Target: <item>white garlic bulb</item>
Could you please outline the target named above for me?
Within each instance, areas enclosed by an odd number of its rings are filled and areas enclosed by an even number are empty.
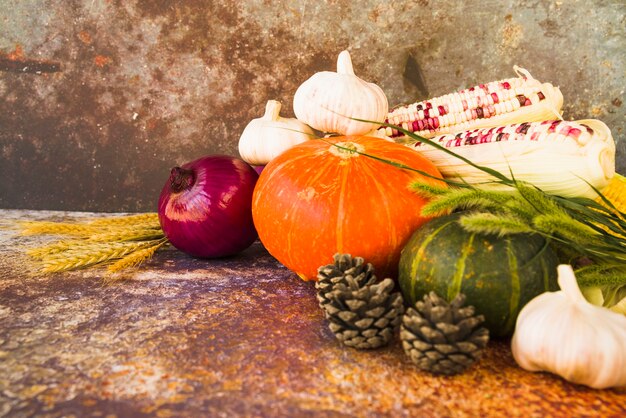
[[[294,118],[284,118],[280,116],[281,103],[274,100],[269,100],[266,105],[265,113],[261,118],[253,119],[245,128],[239,140],[238,146],[240,155],[242,159],[252,165],[264,165],[286,150],[298,144],[315,137],[313,130],[309,126]]]
[[[337,72],[324,71],[316,73],[303,83],[296,91],[293,102],[294,112],[297,118],[317,130],[329,133],[338,133],[344,135],[359,135],[367,133],[379,127],[381,123],[368,123],[355,120],[359,119],[380,122],[384,122],[388,109],[388,101],[382,89],[375,84],[364,81],[355,75],[348,51],[343,51],[338,55]]]
[[[511,344],[514,358],[520,367],[530,371],[548,371],[556,374],[571,382],[598,389],[626,386],[626,316],[617,313],[605,308],[593,305],[586,301],[578,286],[573,270],[570,265],[559,265],[558,270],[558,280],[561,291],[544,293],[530,301],[520,312]]]

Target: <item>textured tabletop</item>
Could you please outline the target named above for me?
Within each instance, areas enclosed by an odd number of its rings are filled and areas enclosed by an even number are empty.
[[[81,417],[202,416],[317,417],[386,416],[463,417],[626,416],[626,388],[600,391],[574,385],[546,373],[529,373],[517,367],[510,353],[508,341],[490,341],[482,360],[463,374],[453,377],[436,377],[417,370],[404,355],[399,344],[373,351],[357,351],[340,345],[329,330],[316,301],[314,283],[303,282],[274,259],[258,243],[235,257],[211,261],[194,259],[172,249],[158,252],[150,262],[127,274],[129,280],[103,285],[103,270],[95,269],[37,277],[29,275],[29,261],[20,250],[44,239],[16,236],[11,227],[18,219],[63,219],[87,215],[79,213],[0,210],[0,417]]]

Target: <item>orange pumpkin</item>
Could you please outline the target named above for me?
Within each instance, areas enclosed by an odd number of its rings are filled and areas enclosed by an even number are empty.
[[[347,253],[364,258],[374,266],[378,277],[396,277],[400,252],[414,230],[428,219],[419,214],[426,201],[409,190],[408,185],[417,179],[442,185],[439,181],[367,156],[362,153],[403,164],[438,177],[442,176],[432,163],[410,148],[378,138],[359,136],[344,136],[306,141],[287,150],[267,164],[257,182],[253,196],[253,220],[261,241],[271,255],[305,280],[316,279],[318,266],[331,263],[335,252]]]

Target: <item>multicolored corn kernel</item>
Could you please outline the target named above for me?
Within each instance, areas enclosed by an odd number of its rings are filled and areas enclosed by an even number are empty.
[[[524,120],[537,121],[558,117],[562,103],[562,96],[559,90],[550,84],[543,84],[534,79],[527,71],[515,67],[520,77],[480,84],[473,87],[427,100],[397,107],[388,113],[385,123],[398,126],[405,130],[426,138],[431,138],[438,135],[512,123]],[[394,139],[399,139],[407,135],[403,132],[392,127],[381,127],[378,132]],[[494,120],[491,125],[488,120]]]
[[[585,144],[590,140],[594,132],[593,129],[585,125],[573,121],[553,120],[538,122],[525,122],[490,128],[474,129],[454,134],[444,134],[429,139],[447,148],[495,142],[516,141],[560,141],[571,139],[580,144]],[[420,142],[417,142],[412,146],[417,147],[424,145]]]

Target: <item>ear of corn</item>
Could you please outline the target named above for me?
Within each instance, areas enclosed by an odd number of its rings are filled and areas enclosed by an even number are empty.
[[[522,122],[541,121],[560,118],[563,96],[558,88],[549,83],[542,83],[532,77],[527,70],[514,66],[518,77],[483,84],[428,100],[398,107],[389,113],[385,122],[398,126],[423,137],[430,138],[443,134],[460,132],[472,129],[493,127]],[[389,127],[381,127],[379,132],[399,142],[406,138],[402,132]]]
[[[595,201],[604,206],[608,207],[604,199],[607,199],[619,213],[617,214],[620,219],[624,219],[623,214],[626,213],[626,177],[616,173],[605,188],[602,191],[602,197],[598,197]],[[615,236],[622,238],[626,238],[626,235],[621,234],[605,226],[600,225],[606,232]],[[626,298],[623,302],[626,309]]]
[[[621,212],[626,213],[626,177],[619,174],[615,174],[608,184],[602,191],[602,193],[606,199],[607,199]],[[602,198],[595,199],[600,203],[604,203],[603,202]]]
[[[511,173],[515,179],[525,181],[538,187],[547,193],[569,197],[583,197],[596,198],[597,194],[592,187],[603,191],[615,173],[615,145],[610,130],[603,122],[596,120],[566,121],[554,120],[539,122],[527,122],[502,126],[495,128],[475,129],[455,134],[445,134],[429,139],[478,165],[488,167],[506,175]],[[493,183],[494,179],[484,172],[443,151],[425,143],[406,144],[421,153],[436,165],[444,177],[473,184],[485,188],[493,188],[504,187]]]

